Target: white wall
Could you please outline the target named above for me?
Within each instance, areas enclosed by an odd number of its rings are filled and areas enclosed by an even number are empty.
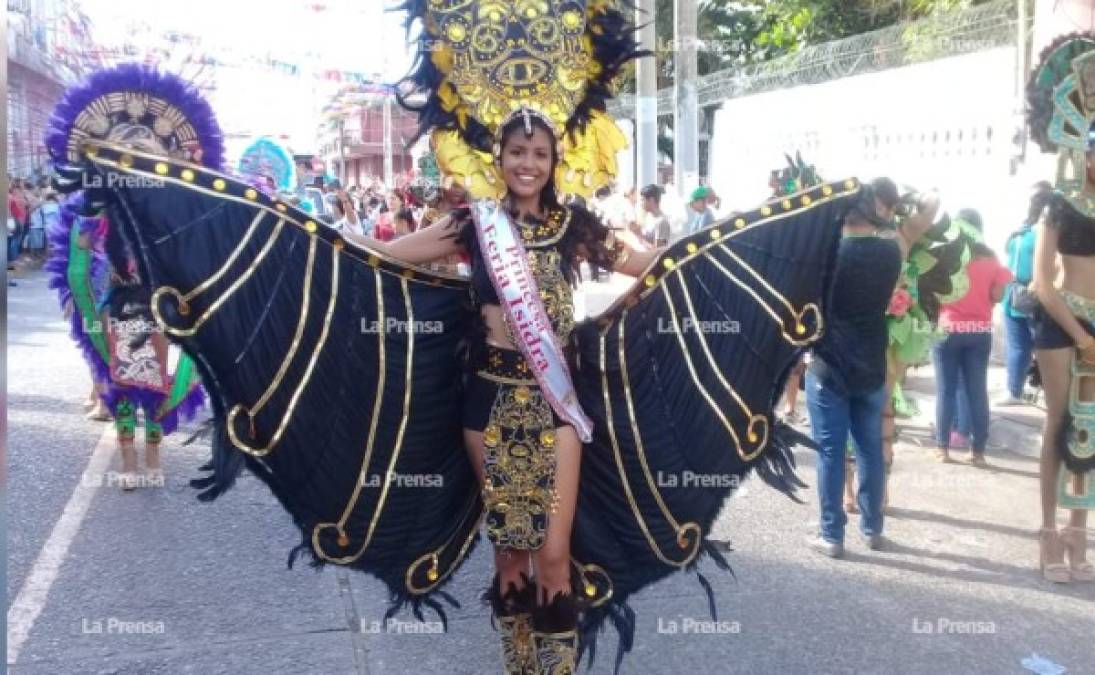
[[[805,159],[816,165],[822,177],[833,180],[854,176],[866,180],[882,174],[922,190],[939,189],[948,211],[970,206],[982,212],[989,244],[1001,248],[1008,233],[1020,224],[1031,179],[1010,176],[1011,157],[1017,152],[1012,140],[1021,123],[1015,96],[1014,49],[1002,48],[900,68],[730,100],[716,113],[711,149],[709,182],[733,207],[748,208],[767,198],[769,171],[786,165],[782,153],[801,150]]]

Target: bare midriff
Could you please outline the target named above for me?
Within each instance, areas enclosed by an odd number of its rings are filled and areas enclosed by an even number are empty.
[[[1095,256],[1061,255],[1062,273],[1060,281],[1060,288],[1085,298],[1095,301]]]

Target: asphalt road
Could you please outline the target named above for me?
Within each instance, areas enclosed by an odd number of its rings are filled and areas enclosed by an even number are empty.
[[[249,476],[214,504],[200,504],[186,484],[208,452],[202,445],[181,446],[179,433],[165,443],[166,486],[125,493],[95,480],[101,458],[117,471],[118,457],[95,451],[108,425],[84,420],[80,405],[90,382],[42,275],[32,274],[9,292],[9,671],[15,673],[423,673],[472,674],[501,672],[497,638],[478,598],[490,575],[486,548],[480,546],[451,585],[463,608],[450,611],[450,632],[436,635],[431,624],[402,623],[376,627],[386,607],[379,584],[360,574],[285,568],[286,554],[298,538],[293,526],[264,486]],[[635,649],[622,664],[621,673],[1024,673],[1022,662],[1035,654],[1074,673],[1095,673],[1095,583],[1055,587],[1040,580],[1036,567],[1038,514],[1035,451],[1038,412],[1027,408],[995,417],[989,469],[936,464],[917,443],[926,443],[925,419],[908,422],[894,472],[888,550],[870,553],[850,535],[848,558],[836,562],[809,552],[804,543],[816,527],[816,498],[808,489],[799,505],[751,479],[727,505],[713,536],[731,542],[733,577],[706,563],[700,567],[715,587],[721,625],[710,625],[705,598],[694,576],[681,573],[634,598],[638,621]],[[615,640],[606,632],[591,673],[612,673]],[[911,389],[930,392],[930,371],[915,377]],[[812,456],[801,452],[801,474],[812,484]],[[931,410],[930,395],[918,395],[922,410]]]

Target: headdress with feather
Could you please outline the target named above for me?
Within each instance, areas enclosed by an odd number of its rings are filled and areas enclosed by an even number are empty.
[[[418,25],[418,55],[411,73],[401,81],[397,97],[401,104],[419,115],[420,133],[431,132],[431,144],[442,172],[462,182],[473,198],[498,198],[506,189],[494,162],[500,129],[517,116],[524,117],[527,129],[535,116],[554,132],[559,159],[554,178],[558,193],[588,196],[611,181],[617,170],[616,155],[627,142],[604,107],[615,94],[614,83],[633,58],[644,55],[636,43],[633,24],[616,0],[467,0],[459,3],[434,0],[409,0],[400,7],[407,13],[407,31]],[[424,93],[423,102],[411,101]]]

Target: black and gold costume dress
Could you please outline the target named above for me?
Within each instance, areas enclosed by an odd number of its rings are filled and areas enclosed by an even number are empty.
[[[72,181],[114,187],[86,190],[86,198],[103,205],[137,254],[141,275],[154,291],[155,313],[200,368],[217,420],[211,476],[199,483],[207,500],[228,489],[243,464],[268,484],[303,532],[301,552],[318,564],[348,565],[382,578],[391,592],[393,613],[406,603],[440,608],[441,590],[474,545],[484,513],[479,486],[463,447],[464,399],[491,400],[480,379],[518,398],[522,386],[479,377],[508,363],[482,365],[465,389],[457,350],[477,321],[468,281],[409,266],[352,244],[303,213],[224,174],[105,142],[89,142],[83,160],[60,171]],[[591,606],[583,615],[583,642],[589,647],[606,618],[622,630],[621,650],[629,649],[634,621],[626,601],[632,593],[678,569],[691,569],[703,552],[722,562],[722,555],[705,539],[725,499],[751,470],[785,490],[793,484],[788,443],[800,439],[776,424],[772,411],[788,370],[802,350],[819,338],[843,216],[860,192],[857,181],[821,185],[732,218],[671,245],[630,291],[602,314],[574,325],[565,342],[580,403],[594,423],[593,439],[584,447],[572,546],[575,568]],[[653,478],[660,475],[709,477],[687,488],[664,489]],[[548,415],[539,409],[537,441],[543,444]],[[361,326],[407,325],[408,330],[366,331]],[[156,178],[157,188],[123,178]],[[560,329],[569,324],[564,311],[554,317]]]
[[[244,465],[268,485],[301,530],[302,540],[290,556],[362,570],[382,580],[392,595],[390,612],[427,606],[444,615],[445,585],[466,559],[486,519],[488,534],[532,547],[551,509],[551,483],[544,470],[559,422],[514,355],[486,344],[477,307],[492,297],[479,268],[470,280],[405,264],[352,243],[289,204],[210,168],[139,149],[130,139],[174,133],[185,143],[194,135],[185,116],[166,104],[174,91],[149,92],[143,76],[114,91],[73,91],[58,107],[79,124],[59,128],[53,152],[62,187],[84,188],[86,202],[110,216],[110,236],[124,237],[152,294],[152,313],[199,368],[215,414],[211,475],[195,483],[210,500],[229,488]],[[580,406],[592,424],[591,440],[584,444],[571,546],[575,586],[584,601],[580,645],[593,652],[599,628],[609,621],[621,632],[618,658],[631,647],[635,625],[629,596],[677,570],[693,570],[702,555],[727,565],[707,536],[727,497],[750,471],[785,491],[795,487],[790,444],[807,440],[776,422],[773,411],[789,369],[822,332],[844,215],[862,195],[857,181],[821,184],[725,220],[670,245],[619,300],[598,316],[575,322],[570,291],[577,258],[610,268],[614,248],[603,226],[580,207],[551,208],[547,222],[518,227],[567,361]],[[505,4],[408,1],[408,15],[425,27],[416,82],[430,91],[419,113],[445,175],[458,176],[473,199],[499,199],[504,186],[489,149],[507,120],[536,118],[551,128],[557,144],[553,187],[561,194],[584,194],[611,179],[623,135],[605,111],[615,78],[637,51],[628,13],[610,0]],[[495,457],[487,509],[464,445],[463,428],[482,429]],[[524,499],[520,518],[501,508],[503,494]],[[474,232],[460,231],[476,268]],[[654,477],[674,477],[676,488]]]
[[[539,549],[544,543],[548,518],[556,503],[554,478],[556,430],[564,424],[542,393],[523,355],[517,349],[489,343],[480,330],[470,335],[469,364],[465,382],[463,428],[483,432],[484,450],[486,525],[488,537],[495,545],[519,549]],[[527,218],[514,220],[555,338],[561,346],[566,344],[575,326],[573,295],[578,247],[589,251],[596,265],[611,266],[614,253],[605,243],[609,231],[582,207],[550,207],[544,219]],[[473,225],[469,220],[458,238],[471,257],[471,296],[474,309],[484,304],[500,304],[483,260]],[[515,344],[512,328],[506,318],[505,325],[509,344]]]

